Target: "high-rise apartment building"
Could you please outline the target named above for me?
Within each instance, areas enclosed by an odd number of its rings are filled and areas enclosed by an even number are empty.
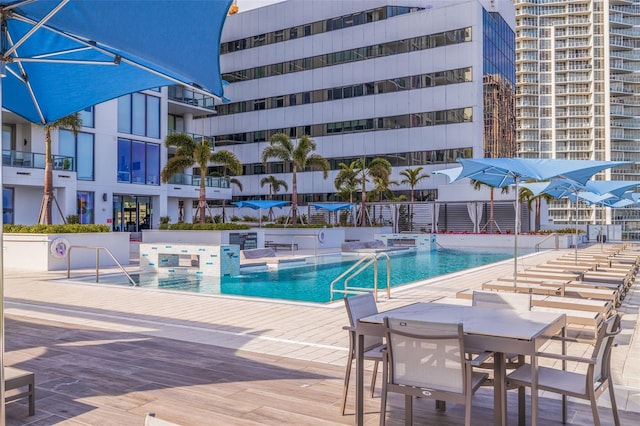
[[[531,158],[548,158],[590,160],[640,161],[640,0],[514,0],[516,15],[516,81],[517,141],[520,156]],[[613,217],[606,218],[609,223],[619,221],[623,224],[623,239],[640,239],[640,212],[634,209],[613,210]],[[556,223],[572,224],[575,220],[567,199],[551,203],[550,214]],[[604,176],[613,180],[640,180],[640,169],[637,164],[608,171]],[[601,210],[579,204],[578,223],[593,223],[601,220]]]
[[[218,114],[211,121],[217,147],[233,151],[244,162],[243,191],[234,190],[234,199],[266,197],[270,189],[259,182],[270,174],[291,183],[289,164],[273,160],[262,165],[261,154],[273,133],[284,132],[293,140],[307,134],[317,143],[317,153],[330,160],[331,171],[327,180],[323,179],[321,172],[308,171],[298,174],[298,189],[300,202],[336,200],[334,179],[341,163],[347,164],[359,158],[386,158],[393,166],[392,180],[400,181],[399,171],[423,165],[425,172],[452,166],[458,157],[515,156],[515,49],[513,5],[510,0],[404,0],[352,0],[348,1],[290,0],[229,16],[222,35],[221,64],[224,79],[230,83],[224,93],[232,102],[217,107]],[[446,182],[444,175],[433,175],[416,186],[416,200],[435,199],[437,186]],[[409,194],[409,186],[403,185],[391,188],[397,194]],[[291,194],[279,193],[276,198],[289,199]]]

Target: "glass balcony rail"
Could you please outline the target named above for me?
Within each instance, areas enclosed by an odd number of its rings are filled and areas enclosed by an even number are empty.
[[[195,186],[200,186],[200,182],[201,180],[200,176],[194,175],[180,174],[176,174],[167,182],[170,184],[184,185]],[[205,179],[205,187],[216,188],[230,188],[229,178],[208,176]]]
[[[44,169],[45,167],[45,154],[10,150],[2,150],[2,164],[6,166],[29,168]],[[75,171],[75,159],[71,157],[56,155],[52,156],[53,169],[58,170]]]
[[[215,109],[215,102],[214,98],[206,96],[196,93],[181,86],[168,86],[168,98],[171,100],[183,103],[202,108],[213,110]]]
[[[186,134],[189,136],[196,142],[198,143],[202,141],[202,140],[206,140],[210,142],[211,147],[214,147],[215,139],[213,136],[207,136],[193,133],[177,131],[178,130],[169,129],[167,134],[182,133]]]

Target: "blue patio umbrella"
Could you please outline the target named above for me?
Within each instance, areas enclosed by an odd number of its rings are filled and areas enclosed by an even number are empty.
[[[515,208],[514,257],[514,287],[517,283],[517,268],[518,246],[519,220],[520,208],[517,200],[520,183],[527,180],[548,180],[552,178],[561,178],[570,179],[583,185],[595,174],[606,169],[627,164],[631,162],[621,162],[578,160],[537,159],[511,158],[479,158],[475,159],[458,159],[457,161],[463,166],[459,174],[454,180],[469,178],[492,186],[501,188],[511,185],[515,186],[516,199]]]
[[[611,206],[616,203],[621,206],[628,205],[627,200],[620,199],[626,192],[640,185],[640,181],[614,181],[610,180],[588,181],[584,185],[569,179],[557,178],[552,179],[548,182],[530,183],[523,184],[523,186],[528,188],[536,195],[541,193],[545,193],[555,198],[566,198],[575,203],[575,222],[576,226],[575,231],[575,259],[577,264],[578,219],[578,200],[582,200],[590,204],[595,204],[603,206]]]
[[[261,209],[270,209],[274,207],[278,207],[281,208],[285,205],[291,203],[288,201],[266,200],[261,200],[247,200],[231,203],[240,208],[247,207],[256,210],[260,210],[259,215],[259,225],[261,228],[262,219]]]
[[[119,1],[115,0],[30,0],[3,2],[0,6],[0,103],[2,107],[31,122],[45,125],[88,107],[132,92],[169,85],[181,85],[196,93],[223,98],[223,85],[220,75],[219,57],[220,35],[232,0]],[[4,365],[4,333],[3,308],[0,304],[0,365]],[[0,302],[3,298],[2,263],[2,231],[0,228]],[[4,401],[4,371],[0,368],[0,401]],[[0,425],[4,425],[4,402],[0,406]]]

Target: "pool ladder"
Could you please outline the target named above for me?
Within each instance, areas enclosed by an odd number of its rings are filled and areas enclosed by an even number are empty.
[[[386,290],[387,298],[390,299],[391,295],[391,263],[389,254],[382,252],[380,253],[372,253],[363,257],[332,281],[330,286],[331,296],[331,300],[334,300],[334,295],[338,293],[341,294],[360,294],[373,292],[375,301],[377,301],[378,291],[378,265],[380,256],[386,258],[387,268],[387,275]],[[374,272],[374,288],[356,287],[349,287],[349,281],[371,266],[373,264]],[[334,286],[344,278],[344,289],[335,289]]]
[[[101,249],[108,254],[115,263],[128,279],[132,286],[137,286],[136,282],[132,278],[130,275],[111,252],[107,247],[93,246],[88,246],[72,245],[68,247],[67,256],[67,278],[70,278],[71,272],[71,254],[73,249],[90,249],[95,250],[96,278],[96,283],[100,282],[99,281],[100,257],[99,255]]]

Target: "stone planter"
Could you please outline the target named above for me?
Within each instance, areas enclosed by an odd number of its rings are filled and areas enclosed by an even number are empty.
[[[4,247],[3,258],[5,268],[10,269],[36,271],[51,271],[66,270],[70,251],[71,269],[96,268],[96,250],[82,247],[106,247],[123,266],[129,264],[129,233],[109,233],[81,233],[59,234],[15,234],[7,233],[3,234]],[[115,266],[116,262],[103,250],[99,250],[99,261],[101,267]]]

